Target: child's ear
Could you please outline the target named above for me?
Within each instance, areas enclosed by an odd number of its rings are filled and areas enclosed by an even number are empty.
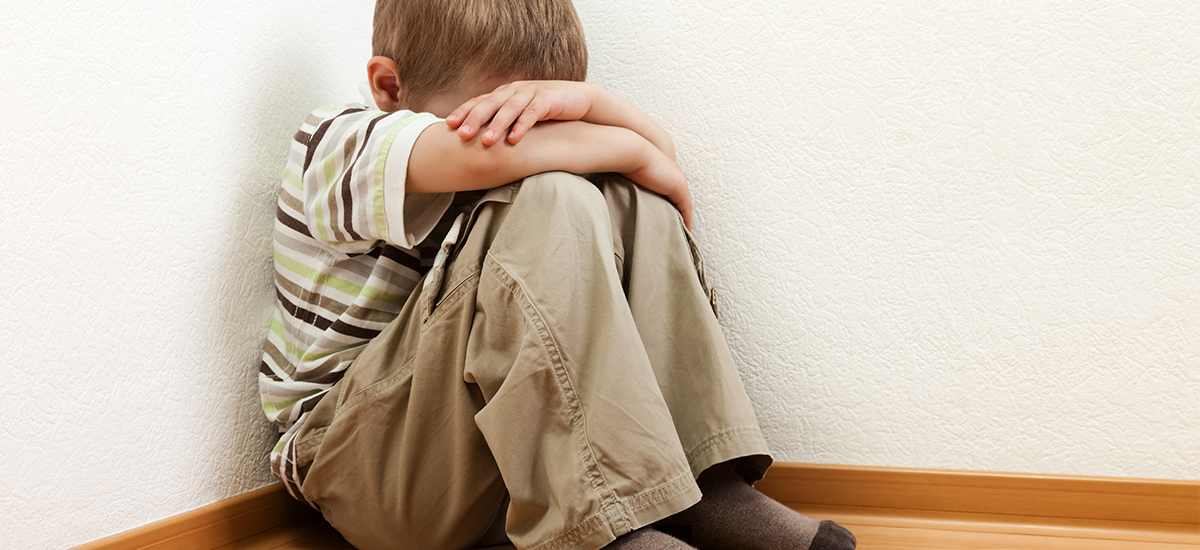
[[[367,65],[368,79],[373,97],[377,106],[382,110],[390,112],[402,109],[402,101],[403,91],[398,73],[398,69],[393,60],[382,56],[375,56],[370,59]]]

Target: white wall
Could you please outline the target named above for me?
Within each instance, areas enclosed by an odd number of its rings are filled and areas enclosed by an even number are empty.
[[[309,108],[353,97],[369,53],[370,3],[204,1],[187,3],[98,1],[63,4],[20,0],[6,3],[0,27],[0,179],[4,188],[0,233],[0,381],[0,548],[65,548],[260,487],[271,480],[264,464],[271,432],[257,404],[256,369],[272,294],[269,247],[274,193],[289,138]]]
[[[1200,40],[1200,5],[1186,1],[958,2],[951,6],[914,0],[698,1],[577,0],[592,47],[592,78],[643,105],[674,133],[698,201],[699,233],[722,295],[723,321],[773,447],[781,460],[1200,479],[1200,193]],[[0,227],[0,404],[0,547],[61,549],[257,488],[271,481],[263,466],[271,434],[257,407],[254,373],[270,299],[269,236],[273,193],[288,138],[306,111],[320,104],[353,98],[368,50],[371,2],[135,3],[106,0],[69,6],[14,0],[0,21],[0,172],[5,191]]]
[[[723,299],[725,327],[772,447],[788,461],[1165,478],[1200,478],[1200,69],[1200,3],[1189,0],[934,1],[914,0],[659,0],[577,0],[593,53],[591,78],[645,106],[673,132],[698,205],[698,232]]]

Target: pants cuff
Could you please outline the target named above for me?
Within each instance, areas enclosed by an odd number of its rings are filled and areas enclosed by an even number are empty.
[[[740,458],[735,465],[737,472],[750,484],[762,479],[773,460],[757,425],[732,429],[713,435],[687,452],[686,456],[691,467],[693,476],[697,477],[705,470],[714,465]]]

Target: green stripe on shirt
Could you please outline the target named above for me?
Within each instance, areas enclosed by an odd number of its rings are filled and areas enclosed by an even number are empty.
[[[387,158],[394,140],[400,131],[416,120],[432,116],[433,115],[425,113],[411,115],[399,123],[385,136],[380,145],[378,154],[380,159],[374,164],[374,172],[375,194],[373,206],[373,210],[379,234],[386,239],[391,237],[385,213],[385,183],[384,178],[386,170]],[[406,189],[401,189],[401,193],[406,193]],[[402,235],[406,241],[408,236]]]

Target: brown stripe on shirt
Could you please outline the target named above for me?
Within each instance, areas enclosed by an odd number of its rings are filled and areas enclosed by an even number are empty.
[[[385,244],[378,249],[381,256],[390,260],[402,266],[406,267],[423,275],[427,269],[423,268],[420,259],[414,255],[417,251],[409,252],[391,245]]]
[[[266,362],[263,360],[260,364],[260,373],[266,375],[271,379],[275,381],[282,381],[282,379],[276,374],[274,372]],[[266,346],[268,352],[275,346],[271,345]]]
[[[312,137],[312,135],[300,129],[296,133],[294,136],[295,141],[303,146],[307,147]]]
[[[277,289],[281,289],[289,295],[307,306],[315,306],[321,308],[335,316],[339,316],[350,307],[328,296],[323,296],[308,289],[303,288],[288,279],[281,274],[277,272],[276,281]]]
[[[350,239],[342,227],[351,221],[350,211],[344,208],[339,208],[339,202],[351,207],[353,203],[351,178],[353,165],[353,156],[357,141],[357,133],[349,133],[342,145],[341,158],[342,171],[345,172],[345,179],[339,184],[337,189],[331,189],[326,198],[327,211],[330,217],[325,224],[330,231],[332,240],[344,242],[362,240],[357,238]],[[342,223],[338,223],[338,218],[344,216]]]
[[[282,289],[288,296],[306,305],[321,309],[338,317],[347,317],[354,320],[372,324],[387,324],[395,318],[397,311],[401,306],[396,306],[395,310],[376,309],[358,304],[347,305],[326,295],[323,296],[298,285],[277,272],[275,280],[278,289]]]
[[[381,330],[376,330],[368,329],[347,323],[342,319],[337,319],[332,326],[332,330],[341,334],[357,338],[366,339],[370,339],[380,334]]]
[[[281,189],[278,194],[281,202],[298,213],[303,213],[303,203],[301,199],[293,195],[286,189]]]
[[[350,149],[354,148],[355,135],[346,141],[346,157],[349,163],[346,168],[342,183],[343,215],[343,226],[350,239],[355,241],[362,240],[362,236],[353,229],[353,198],[351,194],[352,186],[352,174],[356,173],[354,167],[364,155],[371,136],[378,122],[388,115],[372,118],[366,128],[357,152],[352,159]],[[377,232],[381,238],[383,228],[377,228]],[[382,200],[379,196],[375,200]]]
[[[315,127],[319,125],[324,119],[324,118],[314,112],[310,112],[305,119],[304,124],[311,127]]]
[[[284,224],[287,227],[311,239],[313,238],[306,224],[288,215],[281,207],[277,207],[277,220]]]
[[[334,121],[338,118],[345,115],[360,112],[367,109],[361,108],[348,108],[321,123],[313,133],[309,141],[303,165],[303,169],[306,173],[315,155],[315,151],[316,145],[320,143],[325,134]]]
[[[304,414],[309,412],[314,409],[319,402],[328,394],[322,393],[307,399],[303,400],[300,406],[300,414]],[[344,372],[340,371],[334,374],[337,374],[337,379],[340,380]]]
[[[321,330],[327,330],[333,323],[333,322],[320,316],[314,312],[300,307],[293,303],[277,288],[276,294],[281,306],[288,314],[306,324],[314,326]]]
[[[273,360],[278,367],[283,369],[290,377],[293,373],[294,369],[284,352],[275,345],[269,342],[264,347],[265,353]],[[262,366],[271,372],[266,372],[266,374],[275,380],[281,380],[270,368],[264,360]]]

